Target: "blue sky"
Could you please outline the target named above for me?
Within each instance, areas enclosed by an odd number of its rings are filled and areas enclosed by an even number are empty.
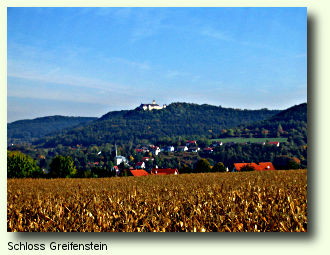
[[[141,103],[149,103],[154,99],[160,104],[168,104],[172,102],[189,102],[201,104],[206,103],[226,107],[256,109],[264,108],[275,109],[282,109],[307,101],[307,8],[8,8],[7,37],[7,121],[53,115],[80,116],[100,116],[112,110],[133,109]]]

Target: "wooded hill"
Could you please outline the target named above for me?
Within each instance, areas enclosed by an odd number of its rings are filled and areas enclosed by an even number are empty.
[[[22,143],[27,142],[29,143],[46,135],[50,135],[52,133],[79,125],[81,126],[98,118],[95,117],[73,117],[61,116],[55,115],[57,116],[52,116],[44,117],[33,119],[21,120],[17,121],[7,124],[7,139],[8,143]]]
[[[217,138],[223,128],[232,128],[241,125],[251,124],[258,121],[268,119],[281,111],[264,109],[258,110],[245,110],[219,107],[205,104],[201,105],[186,103],[172,103],[164,109],[160,110],[145,111],[138,108],[131,110],[109,112],[100,118],[83,126],[78,126],[69,130],[63,131],[55,135],[44,137],[38,140],[35,144],[46,147],[53,147],[59,144],[65,145],[72,145],[81,144],[85,146],[93,144],[101,145],[107,143],[127,144],[128,143],[153,143],[162,140],[185,139],[191,138],[194,139],[203,137],[208,138]]]
[[[301,103],[303,104],[296,105],[280,112],[268,119],[256,122],[252,124],[242,125],[239,128],[241,133],[247,132],[244,130],[249,130],[248,132],[255,137],[261,136],[274,137],[286,137],[290,138],[294,140],[295,144],[300,145],[307,144],[307,103]]]

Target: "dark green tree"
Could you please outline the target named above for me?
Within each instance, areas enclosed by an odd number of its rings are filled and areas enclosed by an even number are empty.
[[[252,165],[248,164],[244,166],[243,166],[240,171],[243,172],[245,172],[254,171],[255,169]]]
[[[212,172],[226,172],[226,169],[223,163],[222,162],[218,162],[217,165],[216,163],[212,169]]]
[[[194,169],[196,173],[201,172],[209,172],[211,171],[211,167],[209,161],[207,159],[203,158],[201,159],[196,162],[195,169]]]
[[[293,157],[289,159],[287,165],[287,169],[299,169],[301,164],[300,160],[298,158],[294,157]]]
[[[52,161],[50,165],[50,171],[49,176],[54,178],[58,177],[63,178],[70,177],[74,177],[77,173],[77,171],[74,165],[72,158],[69,156],[63,157],[65,156],[57,155]]]

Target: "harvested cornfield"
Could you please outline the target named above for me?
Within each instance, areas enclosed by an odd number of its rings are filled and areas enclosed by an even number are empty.
[[[301,170],[290,171],[274,171],[235,173],[221,173],[174,175],[170,176],[154,176],[90,179],[8,179],[7,222],[8,231],[41,231],[52,232],[56,231],[103,232],[109,231],[124,232],[164,231],[169,232],[213,232],[218,231],[241,232],[249,231],[256,232],[272,231],[299,232],[307,232],[307,170]]]

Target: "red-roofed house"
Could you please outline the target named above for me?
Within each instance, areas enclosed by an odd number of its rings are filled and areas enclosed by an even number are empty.
[[[162,169],[154,168],[151,170],[151,174],[154,175],[167,175],[171,174],[178,175],[179,173],[180,172],[176,169],[169,168],[165,169]]]
[[[118,167],[119,166],[114,166],[112,169],[112,171],[115,171],[117,177],[118,176],[120,175],[120,171]]]
[[[234,163],[233,173],[234,172],[239,172],[242,170],[240,169],[246,166],[250,166],[254,168],[255,169],[259,166],[255,163]]]
[[[272,142],[268,142],[268,144],[277,146],[278,148],[280,144],[278,141],[274,141]]]
[[[208,153],[212,153],[213,151],[214,150],[210,147],[207,147],[203,149],[203,152]]]
[[[150,157],[144,157],[143,156],[142,161],[147,161],[152,160],[153,162],[154,158]]]
[[[255,170],[260,171],[271,170],[275,170],[275,169],[272,163],[270,162],[260,162],[258,168]]]
[[[186,141],[186,146],[189,146],[187,147],[192,146],[196,146],[196,141],[194,140],[189,140],[191,141]]]
[[[136,169],[131,170],[129,171],[131,172],[133,176],[145,176],[150,174],[144,170]]]
[[[253,167],[255,171],[261,171],[272,170],[276,170],[271,162],[260,162],[259,164],[253,163],[234,163],[233,173],[234,172],[240,172],[242,168],[248,165],[249,166]]]

